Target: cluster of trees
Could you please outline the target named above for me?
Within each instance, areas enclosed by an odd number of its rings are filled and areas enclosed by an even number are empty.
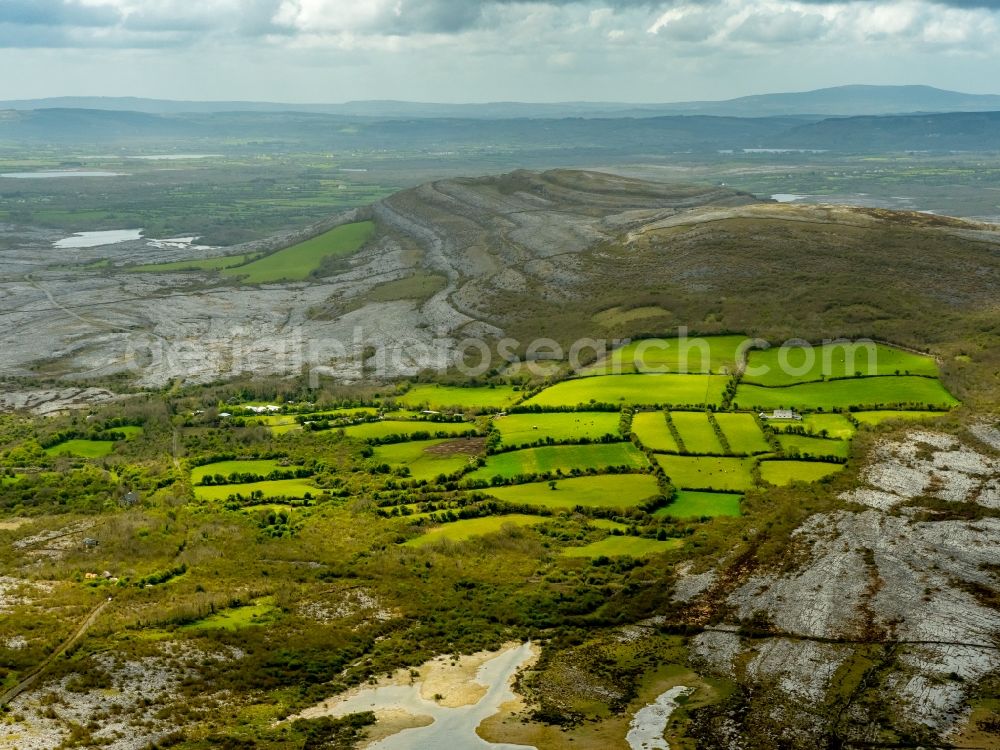
[[[205,486],[237,484],[304,478],[310,477],[313,473],[311,469],[300,467],[292,469],[277,469],[265,475],[248,472],[234,472],[225,476],[221,474],[205,475],[198,484]]]

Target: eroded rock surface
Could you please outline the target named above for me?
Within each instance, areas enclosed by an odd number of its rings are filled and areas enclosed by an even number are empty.
[[[800,714],[786,725],[816,736],[840,735],[871,741],[873,728],[887,723],[940,737],[957,728],[968,714],[968,698],[978,681],[1000,668],[1000,614],[991,603],[1000,587],[1000,518],[991,515],[959,517],[939,511],[939,501],[995,508],[995,485],[1000,468],[997,458],[951,435],[914,430],[901,439],[878,443],[861,478],[866,486],[841,496],[848,502],[868,507],[814,515],[794,533],[789,554],[801,561],[785,572],[757,571],[724,597],[733,622],[751,623],[756,637],[718,627],[693,638],[692,655],[706,667],[785,696],[786,711]]]

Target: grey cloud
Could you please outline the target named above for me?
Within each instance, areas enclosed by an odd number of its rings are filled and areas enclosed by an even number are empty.
[[[120,20],[120,14],[116,9],[106,6],[87,6],[65,0],[3,0],[0,4],[0,24],[55,27],[68,26],[100,27],[114,25]]]

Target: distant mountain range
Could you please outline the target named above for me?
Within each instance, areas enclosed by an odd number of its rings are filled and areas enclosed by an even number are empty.
[[[632,158],[639,155],[740,150],[817,150],[851,153],[918,151],[1000,151],[1000,111],[820,118],[815,116],[734,117],[701,115],[677,115],[641,118],[484,119],[468,118],[360,118],[314,113],[278,112],[251,112],[155,114],[137,112],[54,108],[20,111],[0,109],[0,143],[95,144],[125,148],[202,148],[201,144],[235,138],[254,143],[253,149],[313,148],[346,151],[394,149],[432,155],[457,150],[469,154],[516,154],[523,161],[533,155],[563,154],[567,162],[578,163],[593,158]]]
[[[338,104],[314,104],[235,101],[180,101],[126,97],[64,97],[24,100],[0,101],[0,110],[79,109],[125,111],[153,114],[202,114],[224,112],[250,112],[263,113],[294,112],[383,119],[446,118],[472,119],[565,118],[644,118],[671,115],[709,115],[735,117],[766,117],[808,114],[817,117],[956,112],[978,112],[1000,110],[1000,95],[968,94],[925,86],[887,86],[849,85],[804,92],[763,94],[720,101],[700,101],[669,103],[566,102],[552,103],[501,102],[465,104],[427,103],[385,100],[355,101]]]

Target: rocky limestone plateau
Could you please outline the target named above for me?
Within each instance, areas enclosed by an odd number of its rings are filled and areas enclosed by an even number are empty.
[[[0,376],[38,375],[78,380],[124,373],[137,387],[158,386],[175,379],[196,383],[248,373],[297,374],[305,368],[349,381],[374,373],[387,379],[449,364],[458,339],[553,335],[562,338],[630,332],[594,325],[596,313],[653,294],[677,304],[652,322],[663,327],[724,315],[732,327],[756,321],[765,327],[784,314],[787,293],[818,308],[802,318],[842,329],[843,319],[864,312],[864,303],[847,301],[839,319],[820,303],[833,278],[865,276],[889,294],[924,286],[927,304],[982,310],[996,308],[1000,239],[995,227],[924,215],[840,207],[780,205],[721,187],[657,184],[602,173],[559,170],[540,174],[522,171],[495,177],[442,180],[400,192],[368,208],[348,211],[307,229],[232,248],[209,248],[143,239],[89,248],[56,249],[57,233],[34,228],[0,226],[0,345],[4,353]],[[250,285],[212,272],[137,272],[136,265],[274,250],[359,218],[376,220],[376,236],[348,261],[304,282]],[[892,240],[883,250],[872,237]],[[910,311],[899,309],[901,327]],[[892,263],[879,263],[882,251]]]
[[[375,238],[335,274],[308,282],[247,286],[206,273],[138,273],[130,265],[180,261],[204,256],[206,251],[139,241],[69,251],[52,248],[52,233],[5,226],[0,267],[0,309],[5,321],[0,341],[5,355],[0,375],[42,374],[86,378],[125,372],[140,386],[157,386],[176,378],[197,383],[248,372],[298,374],[305,365],[349,381],[360,377],[366,349],[391,349],[381,373],[389,378],[439,366],[457,337],[499,337],[503,332],[477,304],[484,290],[523,289],[538,280],[557,287],[576,275],[572,256],[640,224],[700,205],[739,205],[753,198],[723,189],[677,189],[592,173],[552,173],[542,176],[524,174],[497,179],[440,181],[395,195],[363,211],[351,211],[302,232],[225,250],[234,255],[280,247],[355,219],[374,218],[380,228]],[[418,274],[440,275],[444,287],[427,298],[368,301],[366,296],[374,287]]]
[[[994,606],[1000,568],[1000,520],[975,514],[970,506],[997,508],[1000,473],[996,428],[976,426],[973,438],[913,429],[903,438],[878,441],[862,475],[862,488],[842,494],[849,508],[815,515],[795,531],[783,570],[757,570],[727,592],[719,588],[723,577],[714,570],[681,578],[675,596],[695,604],[700,596],[718,598],[729,615],[693,640],[692,655],[703,668],[722,673],[752,687],[750,721],[771,716],[784,739],[801,743],[805,737],[833,737],[853,743],[879,742],[878,728],[895,727],[913,736],[950,736],[969,719],[969,702],[981,681],[1000,667],[1000,614]],[[720,740],[732,729],[730,716],[713,726]],[[952,504],[964,513],[948,513]]]

